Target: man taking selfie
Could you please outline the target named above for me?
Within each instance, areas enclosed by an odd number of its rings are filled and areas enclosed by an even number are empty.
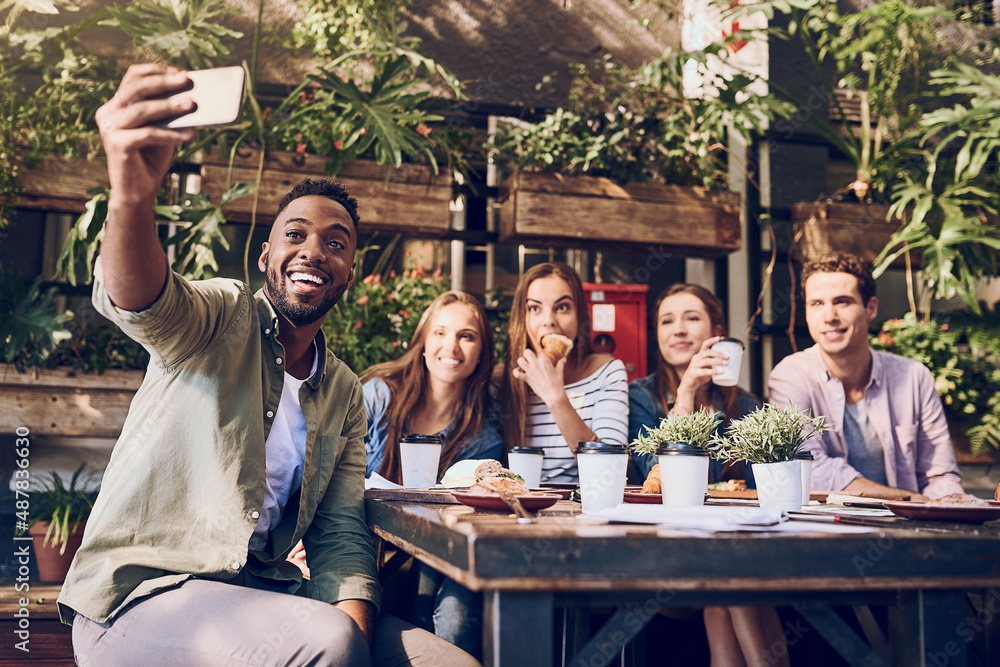
[[[262,665],[477,664],[466,653],[389,615],[377,619],[381,593],[363,499],[365,415],[358,378],[326,348],[320,329],[323,318],[352,282],[359,221],[356,202],[341,184],[330,181],[303,181],[284,197],[258,261],[266,286],[255,294],[242,282],[225,279],[189,281],[172,272],[155,230],[154,201],[177,145],[192,138],[192,130],[169,130],[156,124],[194,109],[191,98],[168,96],[188,87],[187,73],[156,65],[131,66],[114,97],[97,112],[111,185],[108,219],[94,278],[94,306],[150,351],[151,361],[112,455],[79,552],[58,599],[62,621],[73,624],[74,649],[79,666],[138,665]],[[305,581],[286,555],[301,538],[308,550],[311,580]]]

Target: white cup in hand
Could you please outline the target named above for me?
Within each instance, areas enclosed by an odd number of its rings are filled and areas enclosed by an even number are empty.
[[[741,367],[744,345],[744,343],[738,339],[729,337],[723,337],[711,347],[714,350],[728,355],[728,362],[724,365],[716,366],[723,371],[712,378],[713,383],[720,386],[734,386],[738,383]]]

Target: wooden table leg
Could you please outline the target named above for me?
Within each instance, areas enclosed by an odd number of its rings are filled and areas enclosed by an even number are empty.
[[[893,656],[892,664],[901,667],[968,667],[968,644],[971,638],[968,633],[972,631],[966,616],[966,597],[963,591],[917,590],[919,591],[900,591],[898,604],[889,605],[889,639]]]
[[[484,667],[495,667],[515,665],[537,665],[545,667],[553,664],[553,634],[554,612],[553,596],[551,592],[484,591],[484,649],[483,661]]]

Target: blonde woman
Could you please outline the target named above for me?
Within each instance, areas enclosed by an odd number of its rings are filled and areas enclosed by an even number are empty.
[[[489,458],[500,459],[503,455],[503,443],[490,390],[490,379],[493,362],[493,338],[485,311],[475,298],[463,292],[449,291],[435,299],[422,315],[406,352],[398,359],[373,366],[361,373],[368,426],[365,442],[367,457],[367,477],[376,472],[395,483],[401,483],[398,441],[406,433],[440,435],[444,442],[437,479],[456,461],[464,459]]]

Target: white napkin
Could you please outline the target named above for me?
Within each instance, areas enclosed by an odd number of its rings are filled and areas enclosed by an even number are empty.
[[[371,477],[365,479],[364,488],[366,489],[400,489],[405,488],[400,485],[394,483],[381,476],[377,473],[372,473]]]

